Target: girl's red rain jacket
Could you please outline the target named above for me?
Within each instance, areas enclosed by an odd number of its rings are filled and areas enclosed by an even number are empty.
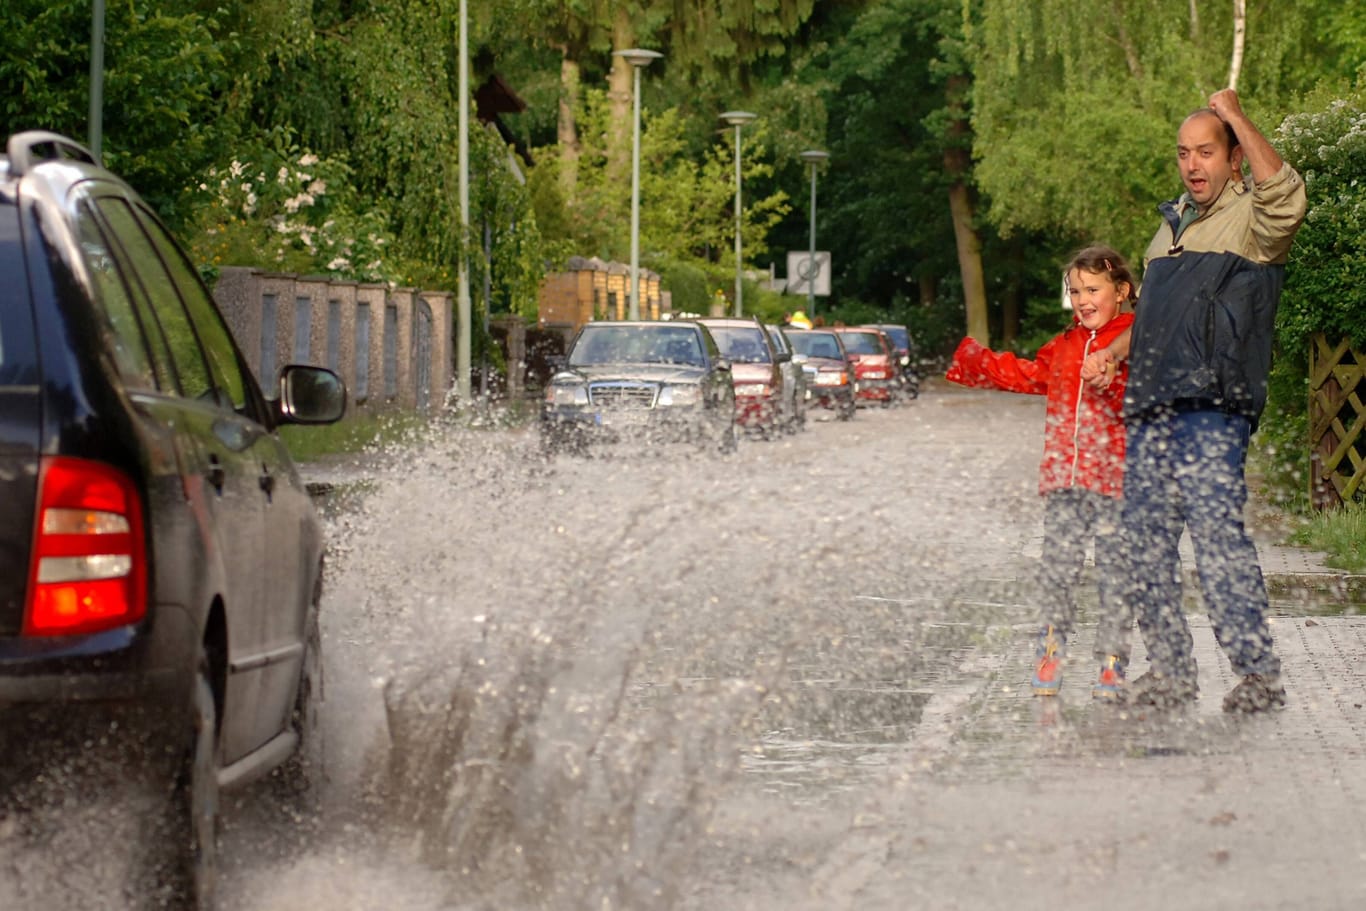
[[[960,385],[1046,396],[1045,446],[1040,468],[1040,494],[1068,487],[1082,487],[1117,499],[1122,492],[1125,433],[1121,413],[1128,373],[1127,363],[1121,363],[1116,378],[1103,390],[1094,389],[1080,379],[1081,366],[1087,354],[1104,347],[1133,323],[1133,313],[1122,313],[1095,332],[1075,323],[1041,347],[1032,360],[986,349],[969,337],[960,342],[945,378]]]

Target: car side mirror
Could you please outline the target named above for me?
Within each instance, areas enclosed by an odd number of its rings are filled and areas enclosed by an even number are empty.
[[[337,374],[326,368],[302,365],[288,365],[281,369],[279,376],[279,396],[276,406],[276,415],[278,423],[310,425],[333,423],[343,417],[346,407],[346,391],[344,382]]]
[[[778,363],[786,363],[792,361],[792,356],[789,352],[783,351],[779,351],[775,353],[775,361]]]
[[[799,353],[796,353],[790,356],[793,362],[799,364],[805,364],[809,359],[808,355]]]
[[[719,358],[715,363],[716,370],[729,372],[732,368],[731,360],[724,358]]]

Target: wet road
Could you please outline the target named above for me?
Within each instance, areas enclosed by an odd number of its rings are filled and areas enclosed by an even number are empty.
[[[1362,710],[1366,625],[1331,605],[1281,601],[1275,626],[1293,702],[1275,717],[1233,722],[1219,714],[1218,699],[1233,683],[1193,602],[1204,697],[1186,712],[1148,717],[1091,702],[1085,661],[1053,702],[1029,694],[1032,612],[1024,606],[1042,518],[1035,488],[1043,405],[1033,399],[934,386],[907,408],[865,411],[851,424],[820,422],[793,439],[747,443],[729,459],[700,458],[688,449],[615,447],[588,457],[538,458],[533,441],[514,432],[458,433],[386,465],[359,510],[336,521],[341,566],[328,600],[334,779],[327,808],[351,807],[354,838],[337,840],[336,857],[375,866],[413,887],[383,889],[393,907],[507,908],[858,909],[1025,907],[1360,907],[1366,890],[1366,710]],[[263,896],[292,877],[286,871],[242,907],[290,907]],[[304,864],[291,882],[306,897],[321,886]]]
[[[335,482],[325,617],[327,782],[309,809],[286,812],[267,788],[247,792],[226,808],[224,894],[227,910],[657,909],[1152,908],[1361,908],[1366,892],[1366,622],[1335,605],[1283,600],[1273,621],[1292,703],[1276,716],[1231,722],[1217,704],[1233,681],[1193,603],[1203,698],[1184,712],[1146,716],[1091,702],[1089,661],[1070,673],[1057,700],[1033,699],[1027,686],[1032,650],[1027,580],[1042,529],[1036,479],[1043,401],[932,385],[907,407],[861,412],[852,423],[818,422],[795,438],[743,444],[732,457],[703,457],[683,446],[542,459],[532,436],[514,429],[457,430],[352,464],[309,468],[311,478]],[[1096,602],[1083,595],[1083,652]]]

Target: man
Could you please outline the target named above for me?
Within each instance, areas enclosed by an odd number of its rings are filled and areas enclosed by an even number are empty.
[[[1222,701],[1226,712],[1258,712],[1285,704],[1285,693],[1266,618],[1267,596],[1257,554],[1244,525],[1245,463],[1249,438],[1265,405],[1277,306],[1292,238],[1306,216],[1304,183],[1242,111],[1235,91],[1226,88],[1209,97],[1209,106],[1188,116],[1178,131],[1177,160],[1186,193],[1159,207],[1164,219],[1145,255],[1145,273],[1131,334],[1091,357],[1084,375],[1101,387],[1109,381],[1115,360],[1130,357],[1130,371],[1124,409],[1128,432],[1123,520],[1131,569],[1130,591],[1150,660],[1150,670],[1132,683],[1129,698],[1134,703],[1167,706],[1193,701],[1198,692],[1191,634],[1182,612],[1178,543],[1184,526],[1191,534],[1203,597],[1217,638],[1240,682]],[[1251,175],[1241,174],[1245,159]]]

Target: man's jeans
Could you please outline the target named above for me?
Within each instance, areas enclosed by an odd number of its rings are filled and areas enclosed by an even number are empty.
[[[1256,551],[1244,525],[1243,512],[1247,494],[1244,472],[1251,421],[1211,409],[1154,413],[1128,423],[1123,521],[1130,572],[1130,591],[1152,669],[1166,676],[1194,680],[1196,672],[1191,633],[1182,612],[1182,587],[1178,544],[1184,526],[1190,530],[1201,589],[1216,637],[1237,674],[1278,675],[1280,667],[1265,618],[1267,595]]]

